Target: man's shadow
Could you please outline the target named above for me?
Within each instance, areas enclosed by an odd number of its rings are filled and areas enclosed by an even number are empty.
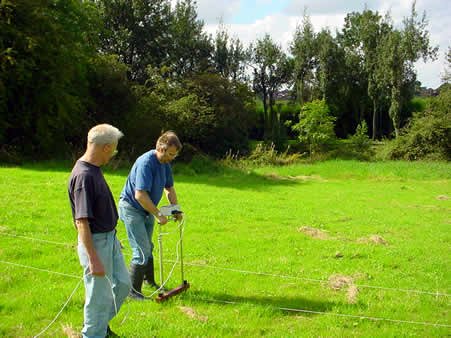
[[[285,315],[298,315],[311,316],[323,313],[328,312],[336,305],[336,303],[324,300],[319,301],[297,296],[271,296],[259,295],[241,296],[225,293],[217,293],[209,291],[189,289],[185,295],[189,299],[199,302],[204,302],[214,304],[244,305],[248,304],[265,307],[270,307],[281,312]]]

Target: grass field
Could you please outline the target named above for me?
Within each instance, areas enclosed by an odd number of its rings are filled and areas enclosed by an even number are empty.
[[[286,337],[313,336],[370,337],[411,336],[426,337],[451,335],[450,301],[451,291],[450,259],[451,255],[451,165],[446,163],[362,163],[351,161],[329,161],[316,164],[301,164],[284,167],[261,167],[242,171],[226,169],[207,175],[176,169],[176,188],[187,219],[184,240],[185,276],[192,286],[187,292],[164,303],[127,301],[112,323],[113,330],[125,337],[182,337],[255,336]],[[43,164],[0,168],[0,337],[33,337],[50,324],[74,290],[74,295],[59,317],[42,336],[64,337],[63,325],[79,331],[81,327],[84,290],[82,284],[76,289],[82,275],[75,248],[77,235],[72,224],[66,190],[70,166]],[[176,256],[175,250],[177,239],[176,226],[171,224],[166,228],[172,233],[164,238],[165,268],[168,272]],[[117,200],[126,178],[127,170],[107,170],[105,175]],[[127,264],[131,256],[122,222],[118,226],[118,236],[123,242]],[[179,284],[179,272],[177,267],[169,286]]]

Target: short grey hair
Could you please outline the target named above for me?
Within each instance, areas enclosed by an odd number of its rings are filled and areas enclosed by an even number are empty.
[[[101,145],[117,143],[120,138],[124,135],[119,129],[109,124],[99,124],[90,129],[88,136],[88,142],[91,143]]]

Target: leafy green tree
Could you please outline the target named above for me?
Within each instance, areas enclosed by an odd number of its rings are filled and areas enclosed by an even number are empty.
[[[231,38],[223,24],[221,23],[215,37],[215,46],[213,54],[213,60],[216,71],[226,78],[230,78],[234,81],[246,81],[245,64],[248,61],[249,57],[241,42],[238,38]]]
[[[294,77],[297,100],[302,105],[306,100],[308,101],[311,97],[311,93],[313,89],[314,73],[317,62],[317,48],[316,37],[309,17],[305,12],[304,14],[302,24],[297,26],[290,48],[290,50],[294,60]]]
[[[366,86],[367,94],[372,103],[372,138],[375,139],[378,135],[379,126],[377,125],[380,108],[380,100],[384,95],[383,91],[386,85],[378,75],[382,73],[378,69],[378,63],[380,48],[379,48],[381,39],[392,30],[388,22],[377,12],[366,9],[361,13],[354,12],[347,15],[345,19],[345,24],[342,30],[342,40],[349,53],[354,53],[360,60],[359,64],[362,67],[366,77]]]
[[[402,31],[395,31],[390,34],[386,47],[388,50],[388,66],[390,78],[391,94],[391,101],[389,110],[389,114],[395,129],[396,138],[398,137],[401,120],[401,108],[406,99],[410,99],[414,96],[404,97],[401,94],[403,85],[411,74],[415,74],[413,70],[414,68],[413,64],[422,57],[424,61],[436,58],[437,51],[437,47],[432,47],[429,38],[429,33],[426,29],[427,24],[425,12],[421,18],[419,18],[415,8],[415,0],[412,5],[410,16],[403,21],[404,25]],[[410,82],[414,83],[415,77]]]
[[[274,42],[267,33],[262,39],[257,40],[255,46],[251,46],[251,51],[254,75],[253,76],[253,83],[254,91],[262,98],[264,111],[264,138],[275,143],[278,146],[280,142],[280,113],[274,109],[275,101],[275,95],[282,85],[287,84],[290,80],[292,69],[292,62],[282,50],[280,46]]]
[[[451,81],[451,47],[448,47],[448,51],[446,55],[446,64],[443,76],[442,77],[442,81],[445,83],[450,83]]]
[[[329,108],[324,100],[314,100],[314,101],[304,104],[299,115],[299,122],[293,125],[292,129],[298,133],[298,137],[301,143],[308,143],[310,150],[310,154],[317,152],[324,145],[328,143],[335,138],[334,127],[335,118],[329,114]]]
[[[182,1],[178,0],[175,5],[173,12],[170,26],[168,31],[169,35],[167,38],[170,43],[167,60],[165,64],[171,68],[173,76],[177,78],[182,78],[194,73],[201,73],[212,69],[212,57],[214,46],[208,35],[203,31],[204,25],[203,21],[197,17],[197,8],[196,1],[190,0],[186,0]]]
[[[83,116],[86,104],[87,84],[86,74],[88,61],[96,52],[96,38],[99,27],[97,9],[89,2],[81,2],[77,0],[18,0],[14,1],[1,1],[0,6],[0,68],[0,82],[3,93],[0,100],[1,140],[21,153],[31,155],[36,158],[51,156],[56,153],[64,153],[67,149],[66,137],[70,137],[76,133],[77,126],[72,123],[72,116],[77,115]]]
[[[171,4],[169,0],[155,0],[151,1],[141,0],[96,0],[101,9],[104,26],[101,36],[101,43],[102,51],[109,54],[115,54],[119,56],[119,60],[126,64],[129,68],[129,78],[142,84],[145,80],[146,76],[146,67],[149,65],[159,67],[166,63],[172,47],[170,33],[173,17],[171,10]]]

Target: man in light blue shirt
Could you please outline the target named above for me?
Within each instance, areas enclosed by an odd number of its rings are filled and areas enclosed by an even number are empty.
[[[183,146],[174,132],[168,131],[161,135],[157,141],[156,148],[145,153],[136,160],[130,172],[120,197],[119,206],[119,216],[125,225],[129,242],[132,249],[132,258],[130,266],[130,275],[132,286],[130,297],[140,300],[144,299],[141,290],[144,278],[153,287],[158,288],[154,276],[154,261],[152,253],[153,249],[152,237],[155,217],[160,224],[166,224],[168,219],[159,212],[157,206],[165,190],[168,201],[172,204],[178,204],[170,163],[175,158]]]

